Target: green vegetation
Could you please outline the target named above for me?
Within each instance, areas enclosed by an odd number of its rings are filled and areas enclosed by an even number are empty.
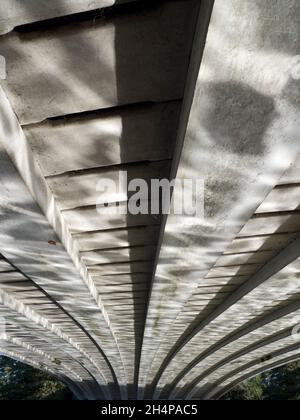
[[[24,364],[5,357],[0,357],[0,400],[63,400],[72,399],[73,397],[71,393],[66,386],[51,376],[41,371]]]
[[[74,399],[73,395],[66,386],[51,376],[41,371],[24,364],[5,357],[0,357],[0,400],[67,400]],[[242,383],[223,397],[224,400],[300,400],[300,362],[295,362],[262,374],[246,382]]]
[[[284,366],[264,373],[238,386],[222,398],[225,400],[300,400],[300,362],[295,362]]]

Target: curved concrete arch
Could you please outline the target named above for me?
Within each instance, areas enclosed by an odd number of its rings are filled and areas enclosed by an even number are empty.
[[[18,351],[18,347],[16,344],[12,349],[8,349],[5,347],[0,347],[0,351],[1,355],[3,355],[18,361],[28,364],[33,367],[39,369],[41,369],[40,363],[36,361],[34,355],[31,355],[32,357],[26,355],[22,355],[22,352]],[[44,363],[43,364],[43,370],[50,373],[56,377],[58,378],[62,376],[63,375],[52,366],[48,367],[48,359],[43,357],[44,356],[40,355]],[[74,374],[70,372],[66,375],[67,377],[71,375],[70,379],[76,383],[77,380],[82,381],[82,379],[78,376]]]
[[[97,348],[107,364],[112,374],[112,378],[117,382],[117,378],[116,377],[113,369],[110,363],[105,354],[101,348],[98,344],[83,326],[73,317],[56,301],[41,287],[37,284],[31,279],[23,273],[13,264],[9,261],[3,257],[3,260],[7,262],[11,267],[14,271],[14,273],[19,273],[24,279],[28,280],[29,285],[31,285],[39,292],[47,298],[51,302],[69,318],[74,322],[74,323],[88,338],[95,346]],[[92,361],[92,363],[96,368],[100,374],[103,379],[107,381],[107,379],[105,379],[105,375],[101,371],[95,362],[96,361]],[[2,285],[1,291],[4,289]],[[50,329],[54,332],[53,328]],[[0,280],[1,278],[1,272],[0,274]],[[86,354],[85,350],[83,354]],[[5,273],[4,276],[5,278]]]
[[[38,356],[42,356],[44,360],[45,360],[52,364],[56,364],[55,359],[43,350],[40,348],[33,347],[31,343],[27,343],[23,340],[14,336],[6,334],[5,333],[5,337],[1,337],[1,342],[4,341],[4,347],[0,343],[0,348],[5,349],[6,347],[5,343],[10,343],[14,346],[22,348],[30,353],[35,354]],[[101,390],[99,395],[102,396],[104,395],[107,398],[111,398],[111,395],[107,392],[107,388],[105,386],[101,385],[101,381],[97,380],[93,375],[91,371],[78,360],[72,354],[68,353],[69,358],[71,364],[79,365],[82,370],[85,371],[95,384],[95,392],[98,387]],[[66,378],[69,377],[69,384],[72,376],[73,376],[72,365],[69,367],[64,363],[60,362],[59,366],[64,369],[66,374]],[[77,379],[83,380],[81,377],[77,376]],[[76,380],[76,374],[75,377]]]
[[[154,382],[158,384],[160,377],[170,362],[184,347],[195,335],[218,318],[221,314],[225,313],[228,308],[232,308],[236,302],[237,302],[257,287],[262,284],[294,261],[298,259],[300,254],[300,237],[291,244],[270,261],[260,270],[239,288],[211,314],[187,337],[184,337],[183,342],[179,344],[177,348],[172,352],[164,362]],[[171,391],[181,379],[204,358],[213,353],[219,347],[213,346],[204,353],[204,355],[199,356],[187,366],[181,372],[172,383],[170,387]],[[228,340],[233,341],[242,336],[249,331],[249,327],[244,330],[242,330],[235,334],[233,333],[231,338],[223,340],[223,343],[228,343]],[[264,321],[260,320],[252,325],[250,328],[256,329]],[[276,313],[266,316],[266,321],[275,319]],[[283,313],[280,309],[278,313]]]
[[[161,169],[160,176],[164,174],[172,157],[173,132],[176,131],[176,115],[180,108],[193,39],[194,21],[198,12],[199,1],[122,2],[129,4],[125,7],[119,5],[96,16],[95,13],[69,15],[65,18],[66,11],[63,3],[61,5],[61,14],[57,10],[59,7],[53,3],[53,9],[55,9],[55,16],[50,13],[48,17],[53,20],[29,23],[24,16],[24,25],[0,40],[2,53],[7,57],[9,78],[6,87],[15,83],[14,66],[15,54],[22,49],[22,57],[31,57],[29,67],[36,69],[39,64],[44,65],[41,55],[47,52],[44,59],[49,62],[49,56],[52,55],[51,69],[58,64],[57,73],[40,71],[39,74],[48,74],[50,80],[41,79],[43,95],[37,95],[37,79],[35,80],[35,89],[30,88],[31,76],[23,78],[28,100],[27,111],[31,110],[27,116],[23,115],[23,102],[20,109],[12,97],[18,98],[6,92],[23,127],[23,132],[11,112],[2,116],[8,130],[2,134],[6,150],[25,182],[27,187],[45,214],[69,253],[89,292],[98,307],[98,336],[104,335],[101,346],[109,358],[121,385],[122,397],[126,398],[126,382],[130,383],[134,371],[134,386],[137,386],[140,347],[142,339],[144,315],[140,315],[144,309],[140,303],[141,299],[147,299],[148,280],[144,281],[144,297],[137,290],[135,279],[132,278],[133,291],[119,313],[128,311],[138,314],[133,319],[127,319],[130,328],[130,343],[127,333],[120,328],[125,318],[120,313],[116,322],[115,311],[110,308],[114,304],[114,295],[108,301],[103,298],[99,284],[102,281],[103,267],[98,267],[98,278],[90,273],[96,269],[87,268],[80,258],[79,251],[88,252],[90,249],[82,249],[73,238],[81,225],[88,226],[87,234],[98,233],[99,223],[102,231],[107,225],[114,228],[115,220],[106,220],[104,228],[96,217],[82,221],[82,214],[88,210],[79,208],[86,205],[85,192],[80,188],[80,202],[71,208],[64,208],[63,200],[56,200],[52,192],[57,192],[57,184],[51,178],[56,172],[49,174],[49,165],[45,173],[43,162],[32,152],[32,138],[24,138],[24,131],[27,135],[35,124],[52,117],[73,120],[77,113],[85,114],[86,110],[102,114],[102,108],[124,107],[124,112],[138,101],[138,106],[133,105],[132,109],[145,107],[145,103],[159,102],[158,108],[164,108],[170,101],[173,130],[163,129],[163,144],[160,144],[156,120],[150,122],[150,140],[159,151],[152,151],[147,142],[149,138],[148,132],[143,144],[145,147],[139,147],[138,159],[128,156],[127,144],[123,144],[124,137],[129,143],[139,135],[132,133],[132,120],[128,123],[122,114],[118,164],[130,162],[134,166],[138,162],[146,173],[148,164],[145,162],[159,161],[148,166]],[[88,171],[92,167],[100,170],[104,162],[109,166],[110,150],[100,149],[103,156],[91,156],[94,150],[100,151],[95,139],[100,137],[92,134],[92,148],[86,147],[88,163],[83,155],[73,159],[68,150],[66,158],[67,169],[58,171],[61,174],[69,171],[70,163],[75,164],[74,171]],[[148,264],[136,264],[133,257],[126,269],[134,276],[135,274],[152,274],[152,260],[140,261]],[[128,243],[130,248],[136,246],[136,235],[131,235],[132,220],[121,220],[123,228],[128,226]],[[88,67],[96,73],[94,76],[88,75],[84,64],[89,60],[78,60],[83,54],[100,62]],[[135,51],[143,56],[140,62],[145,64],[143,71],[136,71],[131,55]],[[56,41],[62,48],[56,49],[49,54],[49,49],[41,44]],[[57,87],[56,93],[52,90],[48,100],[44,96],[49,86]],[[33,106],[31,100],[44,102],[44,106]],[[143,225],[156,226],[151,217]],[[98,39],[107,39],[107,44],[97,45]],[[44,29],[51,32],[50,39],[44,37]],[[120,128],[114,124],[109,132],[111,134]],[[76,318],[79,316],[73,299],[73,310]],[[168,123],[164,123],[165,111],[159,125],[168,126]],[[113,274],[121,268],[112,264]],[[78,39],[70,43],[69,33]],[[96,324],[93,319],[89,322],[93,331]],[[129,49],[123,42],[132,42],[133,46]],[[125,60],[131,70],[120,65]],[[43,285],[43,279],[35,277],[34,280]],[[84,292],[75,276],[80,293]],[[136,250],[130,249],[129,256],[132,257]],[[60,187],[64,183],[63,177],[58,181]],[[43,7],[43,13],[49,11],[49,7]],[[33,34],[33,39],[29,40],[28,33]],[[110,113],[110,110],[104,109],[103,114]],[[70,214],[76,213],[74,228],[74,219]],[[147,129],[142,129],[144,139]],[[30,48],[28,56],[24,48]],[[19,44],[20,38],[27,42]],[[109,137],[108,147],[113,143]],[[90,303],[91,313],[95,307]],[[61,71],[67,75],[62,79]],[[71,79],[76,83],[70,87]],[[105,49],[99,54],[99,47]],[[28,2],[28,10],[33,2]],[[82,74],[78,71],[82,64]],[[95,75],[95,83],[90,83]],[[43,143],[38,141],[37,148]],[[69,95],[73,89],[73,98]],[[33,49],[28,45],[33,42]],[[60,65],[65,61],[66,67]],[[140,88],[136,89],[135,84],[138,84]],[[120,223],[117,219],[117,230]],[[6,48],[12,42],[12,47]],[[42,26],[42,34],[39,29]]]
[[[60,374],[44,365],[43,370],[49,373],[67,385],[78,399],[80,400],[89,398],[90,392],[86,389],[82,385],[71,380],[67,377]],[[27,364],[34,368],[40,369],[39,364],[33,359],[29,357],[25,357],[21,355],[16,352],[9,351],[5,349],[0,350],[1,355],[6,356],[19,362]]]
[[[9,308],[9,315],[14,314],[14,313],[19,314],[23,317],[24,325],[26,325],[26,321],[32,323],[29,333],[33,327],[33,334],[34,332],[34,327],[38,328],[40,334],[44,333],[43,332],[43,328],[47,330],[50,336],[54,334],[60,339],[64,341],[65,343],[70,345],[71,349],[64,349],[71,358],[73,357],[74,350],[80,354],[89,361],[93,367],[98,373],[99,377],[98,382],[102,387],[107,398],[110,398],[110,392],[107,386],[107,381],[100,370],[98,365],[78,344],[74,343],[72,339],[65,334],[59,331],[47,321],[33,311],[29,307],[14,299],[9,295],[2,292],[1,290],[0,295],[1,304],[5,304],[3,306]],[[21,323],[21,319],[18,318],[18,322]],[[93,373],[88,373],[91,375]]]
[[[41,352],[41,348],[46,347],[41,344],[39,340],[34,340],[37,342],[38,348],[34,347],[23,340],[13,338],[9,337],[9,339],[4,340],[4,344],[1,350],[7,350],[15,346],[19,347],[20,351],[22,350],[25,357],[30,354],[36,362],[41,356],[42,358],[40,365],[34,367],[42,367],[46,364],[47,366],[59,368],[63,371],[66,377],[69,377],[69,384],[71,380],[75,384],[80,381],[92,386],[94,390],[94,397],[102,399],[110,399],[111,397],[106,387],[100,385],[103,382],[92,374],[93,369],[87,364],[83,364],[78,357],[76,360],[76,354],[70,354],[66,351],[56,350],[51,359],[47,351],[49,351],[49,346]],[[30,344],[32,337],[32,332],[28,339]],[[65,351],[65,357],[63,356]],[[21,337],[23,338],[21,332]]]
[[[260,76],[268,68],[274,72],[266,62],[278,52],[278,67],[285,66],[292,58],[292,51],[284,57],[272,35],[274,27],[265,26],[265,15],[276,14],[280,8],[284,13],[287,4],[281,2],[267,8],[248,2],[239,7],[239,3],[233,1],[227,2],[216,1],[214,7],[204,55],[200,69],[194,102],[191,110],[178,172],[179,177],[198,176],[207,181],[207,204],[210,214],[205,221],[197,218],[186,220],[182,217],[169,217],[166,226],[165,234],[152,291],[148,314],[149,323],[145,333],[145,353],[140,375],[141,384],[148,383],[149,389],[145,396],[152,396],[159,376],[165,368],[161,363],[177,346],[192,320],[192,313],[197,320],[197,311],[195,301],[188,303],[197,294],[198,288],[204,282],[208,286],[207,274],[232,241],[278,182],[299,151],[296,138],[292,139],[293,151],[284,150],[284,145],[275,130],[277,116],[281,120],[283,114],[275,116],[273,112],[282,101],[283,88],[290,83],[288,75],[271,92],[266,85],[266,78]],[[257,153],[249,151],[246,161],[241,165],[240,159],[246,158],[237,149],[238,143],[225,128],[233,122],[227,116],[232,114],[234,103],[242,103],[245,97],[253,99],[259,109],[266,105],[264,113],[270,115],[272,121],[258,142],[266,136],[263,144],[268,144],[268,153],[278,151],[282,158],[281,162],[274,156],[270,161],[264,149]],[[262,155],[268,162],[262,171],[257,173],[247,187],[239,182],[253,176],[257,164]],[[289,14],[286,19],[297,33],[296,25],[298,9],[293,2],[294,16]],[[250,65],[254,73],[258,72],[259,84],[255,83],[248,71],[246,62]],[[228,75],[218,71],[228,60]],[[232,22],[232,24],[224,35],[223,21]],[[239,29],[246,26],[249,38],[245,39]],[[290,125],[296,127],[297,105],[293,112],[294,117]],[[240,57],[238,64],[230,58],[236,47],[236,57]],[[251,14],[256,24],[252,26],[245,23]],[[297,50],[297,40],[293,39],[293,51]],[[207,104],[214,102],[211,112],[207,110]],[[260,41],[262,32],[268,46]],[[251,158],[253,162],[245,172],[241,171],[250,163]],[[182,316],[181,322],[177,321],[186,308],[186,316]],[[220,122],[219,129],[214,129],[216,121]],[[207,119],[212,116],[211,124],[208,128]],[[225,187],[218,190],[214,187],[221,184]],[[223,44],[226,48],[222,49],[215,47]],[[234,97],[233,91],[242,93]],[[254,62],[261,63],[254,69]],[[251,121],[252,110],[247,121]],[[232,197],[233,190],[237,203]],[[149,385],[154,376],[153,386]],[[218,80],[216,85],[212,76]],[[240,278],[246,278],[245,272]],[[228,167],[229,160],[233,165]],[[225,186],[224,177],[228,181]],[[170,305],[173,300],[176,304]],[[275,134],[270,136],[271,131]]]
[[[1,119],[5,121],[9,121],[9,126],[8,123],[0,125],[3,131],[2,136],[3,147],[8,153],[18,169],[30,191],[36,199],[38,203],[43,210],[55,232],[62,241],[63,244],[73,259],[76,267],[78,267],[79,271],[100,311],[100,317],[103,317],[103,322],[106,323],[108,318],[104,309],[99,295],[90,276],[87,277],[86,269],[80,265],[78,253],[74,248],[74,244],[71,239],[69,231],[66,225],[49,188],[41,174],[39,167],[34,158],[31,151],[28,147],[24,133],[4,93],[1,88],[0,96],[0,100],[2,104],[1,110],[2,112]],[[120,387],[121,394],[125,397],[126,392],[124,387]],[[109,365],[115,381],[118,376],[114,374],[114,369]],[[18,141],[18,146],[14,147],[12,143]],[[104,351],[105,361],[110,364]],[[23,185],[20,185],[20,189],[24,189]],[[97,343],[99,350],[101,348]]]
[[[52,18],[56,18],[62,16],[79,13],[84,11],[110,7],[117,3],[124,3],[136,0],[94,0],[88,3],[83,0],[77,1],[59,2],[53,1],[52,3],[44,2],[36,2],[33,0],[26,1],[26,4],[20,9],[20,4],[16,1],[4,0],[1,4],[0,34],[3,35],[9,32],[18,26]]]
[[[72,378],[80,398],[100,397],[122,399],[186,397],[200,388],[202,398],[211,384],[232,373],[230,363],[252,362],[276,345],[286,346],[292,315],[299,311],[300,233],[299,53],[300,41],[299,19],[300,4],[292,0],[201,0],[161,0],[153,2],[128,0],[83,0],[73,1],[3,0],[0,22],[0,252],[0,301],[7,305],[0,312],[11,320],[10,331],[19,339],[18,325],[24,328],[24,344],[32,339],[30,356],[38,358],[38,350],[50,356],[58,353],[66,365],[85,380]],[[190,191],[192,200],[202,199],[204,209],[196,214],[131,214],[128,207],[131,195],[128,185],[120,185],[117,193],[101,190],[101,182],[107,180],[117,184],[125,171],[128,183],[139,178],[149,189],[153,179],[202,181],[204,192]],[[152,198],[148,193],[144,203],[151,208]],[[174,193],[171,202],[174,208],[179,200]]]
[[[31,366],[35,368],[39,368],[39,367],[38,363],[33,360],[35,359],[26,358],[21,355],[3,348],[1,350],[1,355],[3,355],[11,358],[21,362],[25,362],[24,361]],[[59,376],[56,371],[49,369],[51,368],[46,367],[46,370],[57,377],[59,377]]]
[[[299,343],[296,343],[291,330],[289,336],[280,338],[280,340],[254,350],[246,355],[235,360],[234,364],[234,368],[232,371],[232,366],[228,365],[216,371],[214,374],[207,378],[205,383],[198,385],[197,390],[193,390],[187,395],[191,398],[195,393],[197,396],[208,395],[215,387],[214,383],[223,382],[223,378],[233,376],[234,374],[247,369],[258,363],[265,362],[290,351],[299,349]],[[222,379],[218,379],[219,376]]]
[[[203,0],[200,5],[199,15],[197,23],[191,61],[189,66],[187,80],[183,102],[183,107],[178,130],[170,178],[172,179],[176,178],[186,133],[186,129],[190,115],[194,95],[194,91],[197,80],[199,69],[203,56],[208,28],[213,10],[215,0]],[[144,396],[144,390],[147,380],[147,376],[153,361],[155,355],[149,364],[149,356],[147,355],[146,367],[143,366],[143,353],[147,354],[147,349],[142,348],[141,353],[141,361],[139,369],[139,383],[141,387],[139,394],[140,399]],[[167,217],[164,217],[162,221],[159,240],[157,248],[155,267],[159,262],[161,248],[163,244],[165,231],[167,222]],[[154,271],[151,283],[151,293],[154,289],[155,273]],[[151,298],[151,294],[149,294],[149,299],[147,303],[147,311],[150,312]],[[145,335],[148,327],[146,319],[145,331]],[[143,372],[144,369],[146,373]]]
[[[267,365],[266,367],[257,369],[247,374],[233,382],[225,389],[221,391],[213,398],[218,399],[219,399],[237,385],[262,373],[285,365],[289,363],[294,362],[299,360],[299,354],[296,354],[298,355],[288,357],[280,360],[280,361]]]
[[[170,398],[176,398],[177,396],[181,398],[185,398],[189,399],[188,396],[192,394],[195,387],[204,379],[212,373],[218,369],[222,367],[249,353],[266,345],[270,344],[287,337],[291,335],[291,330],[292,329],[288,328],[282,332],[273,335],[257,342],[243,349],[238,351],[231,355],[223,359],[219,362],[215,364],[211,367],[205,370],[191,381],[186,383],[182,389],[177,391],[173,391]],[[177,392],[180,394],[178,396]]]
[[[47,329],[51,332],[55,334],[62,339],[67,342],[73,347],[80,351],[81,353],[86,354],[82,350],[78,344],[74,343],[72,338],[69,337],[53,324],[49,323],[49,321],[45,319],[30,308],[22,303],[23,302],[18,301],[2,291],[0,293],[0,302],[5,306],[21,314],[26,318],[40,326]],[[104,377],[102,372],[99,372],[106,383],[108,382]],[[92,364],[96,366],[95,362],[91,359]]]
[[[229,344],[234,344],[237,340],[246,336],[252,332],[254,332],[260,328],[267,325],[271,323],[275,320],[279,320],[283,317],[288,314],[293,314],[300,309],[299,302],[293,302],[285,306],[260,319],[260,320],[241,330],[227,338],[223,339],[215,346],[213,346],[202,354],[198,356],[197,360],[194,360],[192,364],[185,369],[184,373],[187,374],[192,369],[197,366],[200,361],[204,361],[209,356],[214,354],[216,351],[220,350]],[[178,383],[184,376],[181,372],[174,382]]]
[[[33,359],[34,359],[38,358],[36,356],[40,357],[43,361],[47,363],[47,367],[49,363],[53,364],[53,363],[52,359],[48,355],[43,352],[39,352],[33,347],[28,345],[24,345],[20,340],[10,339],[6,338],[8,339],[3,340],[2,338],[0,348],[3,350],[9,346],[12,346],[8,348],[15,348],[13,347],[19,348],[31,354]],[[64,364],[61,364],[60,367],[66,375],[67,376],[74,381],[83,381],[83,379],[78,373],[71,371],[73,370]],[[37,363],[35,367],[39,366]],[[26,355],[25,357],[24,355],[24,361],[25,359]]]

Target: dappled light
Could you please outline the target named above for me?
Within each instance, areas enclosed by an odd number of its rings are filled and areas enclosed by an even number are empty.
[[[300,319],[300,205],[299,80],[300,4],[292,0],[202,0],[161,0],[153,2],[129,0],[22,0],[2,0],[0,6],[0,71],[5,64],[0,90],[0,353],[53,375],[67,385],[78,399],[218,399],[240,382],[272,368],[300,358],[297,340]],[[163,187],[154,199],[149,191],[153,181],[191,180],[186,188],[191,203],[201,202],[203,213],[163,213]],[[129,203],[139,192],[139,207],[157,204],[158,211],[133,214]],[[143,182],[145,191],[130,191],[129,184]],[[171,208],[176,207],[177,196],[170,187]],[[193,189],[199,180],[204,189]]]

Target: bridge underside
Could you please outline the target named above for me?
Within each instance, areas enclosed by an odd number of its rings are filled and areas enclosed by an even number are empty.
[[[50,372],[66,383],[80,399],[216,399],[240,382],[261,372],[300,358],[300,342],[292,333],[300,321],[300,142],[300,3],[293,0],[162,0],[149,2],[141,0],[22,0],[2,0],[0,4],[0,55],[5,58],[6,72],[0,88],[0,353]],[[204,180],[204,216],[120,214],[114,210],[126,206],[126,188],[117,193],[99,191],[98,182],[105,179],[116,181],[125,170],[130,180],[141,178],[149,185],[152,179]],[[105,215],[97,212],[98,199],[106,205]]]

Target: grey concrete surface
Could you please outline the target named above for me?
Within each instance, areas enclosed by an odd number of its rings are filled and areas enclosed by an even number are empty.
[[[18,0],[2,0],[0,6],[0,34],[2,35],[12,30],[17,26],[36,22],[82,12],[90,11],[96,9],[113,6],[112,5],[130,2],[136,0],[94,0],[90,1],[82,0],[53,0],[49,1],[45,0],[22,0],[21,4]]]
[[[1,81],[0,106],[0,315],[6,322],[6,331],[0,341],[0,353],[48,371],[67,383],[80,399],[190,398],[201,399],[218,398],[240,380],[271,367],[300,357],[290,333],[299,320],[300,153],[299,132],[299,3],[294,0],[176,0],[151,2],[102,0],[94,1],[5,1],[0,4],[0,55],[6,59],[7,79]],[[137,215],[115,215],[117,205],[126,208],[130,196],[124,186],[118,193],[97,191],[97,183],[106,178],[117,181],[122,171],[128,171],[129,180],[139,177],[149,184],[153,178],[204,179],[204,217]],[[107,206],[105,215],[96,211],[98,200]]]
[[[13,32],[0,38],[0,53],[6,58],[7,68],[7,79],[2,84],[21,123],[25,124],[43,121],[47,118],[141,102],[160,102],[182,98],[193,35],[194,21],[197,15],[198,0],[186,0],[177,2],[159,2],[157,6],[147,6],[145,11],[133,12],[114,17],[101,17],[95,20],[60,26],[54,29],[21,33]]]
[[[267,235],[282,233],[294,233],[299,231],[298,214],[268,214],[256,215],[248,221],[266,197],[279,182],[284,173],[294,162],[299,151],[299,101],[297,97],[299,82],[293,72],[293,60],[299,52],[299,5],[295,2],[278,1],[274,4],[270,1],[267,8],[259,2],[232,0],[224,2],[216,0],[214,7],[188,121],[182,120],[187,126],[177,174],[178,178],[200,178],[205,180],[205,219],[168,216],[155,276],[153,282],[143,347],[140,375],[141,388],[150,383],[149,389],[143,394],[148,397],[160,395],[160,390],[174,381],[177,375],[193,356],[199,352],[198,341],[193,341],[181,349],[181,345],[187,337],[193,337],[193,329],[219,303],[212,300],[212,307],[203,309],[202,304],[191,307],[190,301],[195,293],[199,294],[203,279],[212,278],[215,286],[219,277],[247,273],[249,268],[242,265],[225,270],[213,268],[217,260],[236,237]],[[236,325],[225,319],[220,329],[205,335],[207,343],[215,341],[215,336],[228,334]],[[282,15],[283,21],[277,17]]]

